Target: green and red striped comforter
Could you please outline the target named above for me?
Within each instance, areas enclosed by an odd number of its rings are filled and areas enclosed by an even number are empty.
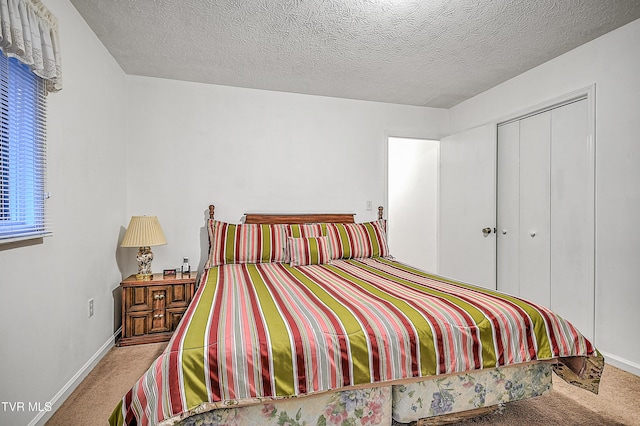
[[[207,270],[194,299],[165,351],[123,399],[111,417],[112,424],[155,424],[207,409],[317,393],[362,384],[373,384],[565,357],[600,357],[595,348],[569,323],[547,309],[510,296],[433,276],[394,261],[378,258],[337,260],[329,264],[295,267],[279,263],[221,265]]]

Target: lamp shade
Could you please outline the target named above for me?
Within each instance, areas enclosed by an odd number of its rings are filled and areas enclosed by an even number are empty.
[[[121,245],[123,247],[146,247],[167,244],[165,237],[159,222],[156,216],[132,216]]]

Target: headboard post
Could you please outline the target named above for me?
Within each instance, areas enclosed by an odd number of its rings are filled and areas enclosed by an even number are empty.
[[[213,220],[214,218],[214,214],[215,206],[213,205],[209,205],[209,218]]]
[[[379,206],[378,209],[378,220],[382,220],[383,218],[383,206]]]

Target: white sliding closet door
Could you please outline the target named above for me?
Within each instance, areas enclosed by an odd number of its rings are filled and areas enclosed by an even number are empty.
[[[529,300],[550,307],[550,248],[551,244],[550,203],[550,148],[551,136],[550,131],[551,121],[550,112],[545,112],[520,121],[520,181],[519,185],[520,199],[520,232],[519,236],[520,252],[520,295]]]
[[[513,295],[520,295],[519,263],[520,255],[520,200],[519,196],[520,192],[520,146],[519,142],[520,136],[520,124],[518,120],[498,127],[498,144],[497,167],[500,173],[497,182],[497,287],[500,291]]]
[[[499,126],[498,130],[497,257],[497,290],[523,297],[552,309],[571,322],[588,338],[594,338],[594,172],[592,140],[589,133],[588,100],[582,99]]]

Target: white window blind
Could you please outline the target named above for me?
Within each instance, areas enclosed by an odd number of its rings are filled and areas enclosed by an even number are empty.
[[[0,53],[0,243],[43,237],[51,233],[49,224],[46,217],[45,201],[46,187],[46,90],[44,80],[33,73],[28,67],[17,60]]]

